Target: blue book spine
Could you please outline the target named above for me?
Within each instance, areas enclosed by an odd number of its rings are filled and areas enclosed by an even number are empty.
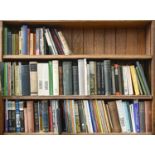
[[[28,55],[28,29],[27,25],[23,25],[21,28],[22,40],[22,48],[21,53],[26,55],[27,53]]]
[[[89,100],[88,102],[89,108],[91,119],[92,124],[93,128],[93,132],[97,132],[97,129],[94,115],[93,110],[93,106],[92,105],[93,103]]]
[[[9,30],[8,35],[8,47],[7,45],[8,50],[7,54],[10,55],[12,54],[12,34]]]
[[[44,101],[42,101],[42,118],[43,126],[43,130],[44,132],[48,132],[49,131],[49,127],[48,122],[49,122],[48,117],[48,102]]]
[[[123,105],[125,113],[124,118],[125,116],[125,123],[127,131],[127,132],[131,132],[130,120],[128,108],[128,102],[123,102]]]
[[[20,107],[19,109],[20,105],[19,107],[19,101],[17,99],[16,104],[16,132],[20,132],[21,131],[21,127],[20,116]]]
[[[140,132],[140,122],[139,109],[139,105],[138,101],[134,101],[133,107],[134,111],[134,119],[136,132]]]

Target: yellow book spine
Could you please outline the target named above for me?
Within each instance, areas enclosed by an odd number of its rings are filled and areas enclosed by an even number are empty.
[[[133,66],[130,66],[131,75],[134,89],[135,93],[135,95],[139,95],[140,94],[139,91],[137,77],[135,67],[136,66],[131,65]]]
[[[101,133],[105,133],[104,132],[101,121],[100,117],[98,103],[96,99],[95,101],[97,113],[97,117],[99,124],[100,130],[101,128]]]

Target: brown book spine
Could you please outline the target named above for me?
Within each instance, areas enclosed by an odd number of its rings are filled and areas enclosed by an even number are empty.
[[[62,65],[59,65],[59,94],[62,95],[63,95],[63,76]]]
[[[108,103],[108,107],[109,109],[112,122],[113,125],[112,132],[121,132],[121,128],[118,115],[117,107],[115,102],[113,101],[109,102]]]
[[[27,34],[28,34],[27,43],[27,48],[28,52],[27,50],[28,55],[30,55],[30,29],[26,30],[28,31]]]
[[[36,34],[34,32],[33,37],[33,55],[36,55]]]
[[[28,131],[28,121],[27,116],[28,118],[27,113],[27,107],[24,107],[24,124],[26,134]]]
[[[30,133],[34,132],[34,118],[33,105],[33,101],[27,101],[27,115],[28,129],[29,134]]]
[[[149,101],[145,101],[145,124],[146,132],[152,132],[152,103]]]

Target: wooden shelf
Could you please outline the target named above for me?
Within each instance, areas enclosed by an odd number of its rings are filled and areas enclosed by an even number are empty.
[[[50,100],[55,99],[53,100],[60,99],[60,100],[67,99],[65,100],[74,99],[82,99],[80,100],[85,99],[87,100],[92,99],[101,99],[108,100],[119,99],[130,100],[135,99],[148,100],[152,100],[152,96],[150,95],[151,96],[139,95],[140,96],[133,95],[129,96],[128,94],[128,96],[122,95],[116,96],[118,95],[112,95],[108,96],[102,95],[90,95],[86,96],[72,95],[60,95],[58,96],[3,96],[2,99],[6,99],[15,100],[19,99],[20,100],[48,100],[52,99]]]
[[[3,60],[7,60],[11,61],[12,60],[44,60],[57,59],[61,60],[61,59],[65,60],[63,59],[84,59],[82,58],[91,59],[112,59],[117,60],[115,59],[120,60],[147,60],[152,59],[152,56],[150,55],[110,55],[104,54],[106,55],[100,54],[102,55],[98,54],[94,54],[96,55],[5,55],[3,56]]]
[[[84,133],[79,133],[73,134],[75,133],[69,133],[63,132],[59,135],[149,135],[153,134],[150,132],[144,133],[145,132],[141,133],[88,133],[82,132]],[[24,133],[15,133],[17,132],[9,133],[5,132],[4,135],[57,135],[59,134],[55,134],[52,132],[40,132],[26,133],[22,132]]]

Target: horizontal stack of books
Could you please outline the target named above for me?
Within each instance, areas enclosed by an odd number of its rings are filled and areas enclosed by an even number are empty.
[[[27,25],[23,25],[20,29],[11,29],[7,27],[4,27],[3,38],[4,51],[4,55],[17,55],[21,54],[26,55],[42,55],[53,54],[51,55],[63,54],[67,55],[71,53],[71,52],[68,45],[66,40],[62,32],[61,31],[54,28],[48,28],[44,27],[40,28],[33,28],[29,29]]]
[[[2,87],[2,91],[4,96],[11,96],[13,95],[18,96],[41,95],[45,96],[54,95],[151,95],[148,83],[149,83],[141,63],[137,61],[130,65],[122,65],[113,63],[109,60],[95,61],[86,61],[86,59],[79,59],[76,61],[61,61],[55,60],[47,62],[7,62],[1,63],[0,67]]]
[[[5,100],[5,132],[24,132],[28,133],[39,132],[50,132],[55,134],[68,133],[72,134],[83,133],[102,133],[104,134],[114,132],[112,133],[117,133],[121,132],[126,133],[138,133],[151,132],[152,130],[151,122],[152,116],[152,106],[151,102],[147,101],[140,101],[136,100],[130,101],[123,100],[109,101],[105,102],[104,100],[64,100],[60,101],[56,100],[29,101],[21,101],[17,100],[15,101]]]

